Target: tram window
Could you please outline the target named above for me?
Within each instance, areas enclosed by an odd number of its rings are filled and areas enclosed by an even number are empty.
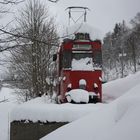
[[[80,49],[85,50],[89,50],[93,47],[89,44],[74,44],[73,47],[74,50],[82,50]]]
[[[75,35],[75,39],[80,40],[90,40],[90,37],[88,33],[78,33],[76,34]]]
[[[63,68],[71,68],[71,51],[67,50],[68,51],[64,51],[63,54],[63,61],[62,59],[63,64]]]
[[[101,51],[95,51],[94,54],[94,60],[95,64],[103,65],[102,64],[102,55]]]
[[[79,60],[83,58],[92,58],[92,53],[73,53],[72,56],[73,59]]]

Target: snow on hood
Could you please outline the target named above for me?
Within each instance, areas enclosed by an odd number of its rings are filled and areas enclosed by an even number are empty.
[[[83,58],[79,60],[73,59],[72,62],[72,70],[77,70],[86,71],[90,71],[94,70],[92,59],[93,58],[90,58],[86,57],[88,58]]]
[[[70,103],[71,101],[72,100],[77,103],[83,102],[88,103],[89,101],[89,95],[88,91],[81,89],[74,89],[66,93],[66,97]]]
[[[101,40],[102,38],[102,34],[100,30],[96,28],[95,28],[90,25],[86,23],[80,23],[82,24],[77,23],[77,24],[72,25],[74,26],[69,26],[67,29],[67,33],[65,30],[63,34],[65,35],[69,35],[69,38],[74,39],[74,34],[79,33],[89,33],[91,40],[96,40],[97,39]]]

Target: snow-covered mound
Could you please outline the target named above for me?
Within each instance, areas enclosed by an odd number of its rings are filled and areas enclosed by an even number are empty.
[[[108,102],[113,100],[119,97],[128,91],[132,88],[140,83],[140,72],[137,72],[137,73],[130,75],[124,78],[119,79],[109,82],[105,84],[103,84],[103,101]]]
[[[70,122],[79,119],[79,118],[84,116],[88,114],[102,106],[100,103],[95,105],[96,104],[72,104],[68,103],[64,104],[50,104],[47,102],[45,97],[39,97],[35,99],[34,99],[23,104],[18,106],[14,109],[13,110],[11,114],[11,119],[10,119],[12,123],[12,121],[29,120],[35,122],[39,121],[38,120],[42,122]]]
[[[13,89],[6,87],[3,86],[0,90],[0,139],[3,140],[7,140],[9,137],[8,138],[9,134],[9,115],[11,110],[17,105],[17,101],[16,96],[17,95],[13,94],[15,89]]]
[[[79,33],[89,33],[91,39],[94,40],[98,39],[102,39],[102,35],[100,30],[96,28],[95,28],[90,25],[86,23],[80,23],[82,24],[77,23],[77,24],[72,25],[74,26],[69,26],[67,29],[67,31],[63,31],[63,34],[67,36],[68,34],[69,38],[74,39],[74,34]]]
[[[40,140],[60,140],[58,139],[65,140],[117,140],[140,140],[140,132],[139,134],[140,126],[140,78],[138,77],[140,73],[135,74],[137,75],[130,76],[130,77],[118,80],[111,85],[115,84],[118,88],[121,84],[120,88],[122,87],[122,93],[121,92],[121,91],[117,92],[115,91],[117,90],[114,85],[114,89],[115,88],[112,92],[116,92],[116,97],[118,92],[120,96],[120,93],[124,95],[114,101],[104,106],[100,109],[93,111],[92,114],[86,116],[78,120],[64,126],[51,133],[45,137]],[[126,90],[126,93],[124,94],[124,93]],[[129,80],[131,79],[132,81]],[[128,85],[128,90],[127,88]]]
[[[74,89],[66,93],[66,97],[68,101],[69,102],[73,101],[77,103],[84,102],[84,103],[88,103],[89,101],[89,92],[85,90],[81,89]]]

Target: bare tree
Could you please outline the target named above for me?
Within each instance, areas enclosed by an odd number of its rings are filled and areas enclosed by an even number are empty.
[[[9,49],[14,48],[13,44],[12,46],[10,46],[10,42],[15,41],[15,37],[13,40],[13,37],[9,34],[8,34],[7,30],[9,26],[13,21],[13,20],[11,21],[5,25],[3,26],[1,21],[0,30],[0,52],[2,52]],[[6,15],[10,13],[11,13],[12,7],[13,6],[17,5],[25,0],[0,0],[0,18],[2,19]],[[12,30],[9,32],[13,32]]]
[[[12,30],[10,29],[8,29],[8,27],[11,23],[12,21],[7,24],[7,25],[0,27],[0,52],[2,52],[6,50],[10,50],[19,46],[22,46],[20,45],[14,45],[11,43],[17,39],[15,38],[28,38],[26,39],[30,38],[20,33],[15,34],[12,28]],[[23,2],[25,2],[25,0],[0,0],[0,16],[2,16],[12,11],[10,11],[11,6],[13,6],[19,4]],[[60,0],[49,0],[47,1],[53,2],[55,3],[59,1]],[[43,41],[37,40],[39,43],[39,41],[41,42]],[[48,42],[42,42],[45,44]]]
[[[25,8],[21,12],[21,16],[18,20],[18,24],[16,32],[16,34],[22,34],[26,37],[24,38],[18,38],[18,40],[16,40],[17,45],[20,44],[24,44],[24,47],[19,47],[11,51],[14,66],[16,70],[16,74],[18,72],[24,89],[28,89],[28,94],[29,92],[30,97],[35,97],[39,95],[41,95],[45,93],[47,94],[49,89],[49,84],[46,80],[47,76],[49,78],[51,70],[52,64],[52,53],[55,49],[58,44],[58,39],[56,31],[56,27],[55,27],[53,18],[50,18],[46,7],[39,2],[39,0],[28,0],[28,1]]]

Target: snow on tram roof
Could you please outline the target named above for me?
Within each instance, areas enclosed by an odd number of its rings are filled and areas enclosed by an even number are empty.
[[[100,30],[96,28],[95,28],[90,25],[86,23],[82,23],[80,24],[74,24],[73,26],[69,26],[67,29],[67,30],[66,34],[64,31],[64,34],[69,36],[70,39],[74,39],[75,35],[74,37],[74,34],[79,33],[88,33],[90,36],[91,40],[98,40],[96,39],[101,40],[102,38],[102,34]]]

